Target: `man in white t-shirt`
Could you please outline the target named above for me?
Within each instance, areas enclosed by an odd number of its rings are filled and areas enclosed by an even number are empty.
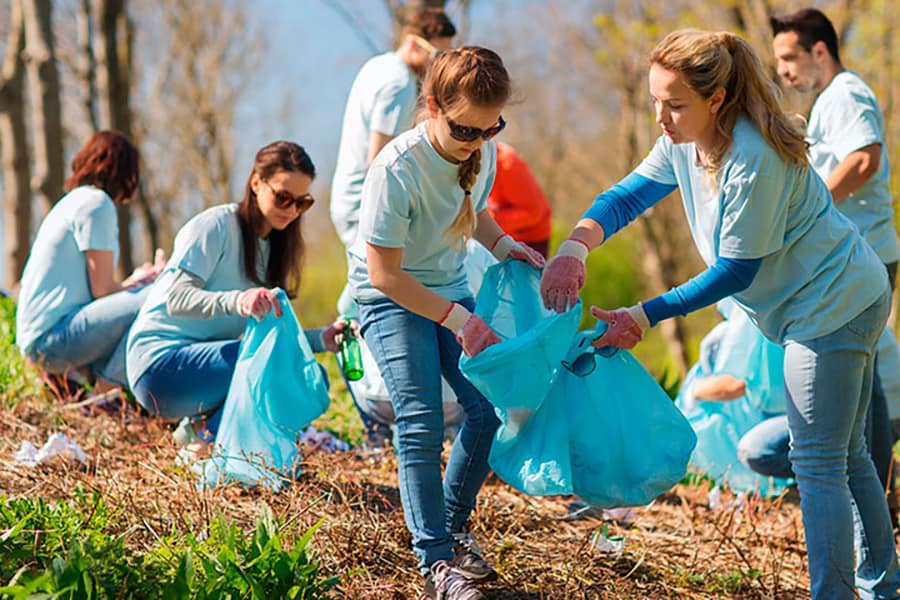
[[[457,29],[442,9],[427,8],[412,13],[406,18],[398,49],[370,58],[358,72],[349,94],[344,115],[337,163],[331,189],[330,215],[339,236],[346,247],[351,246],[356,234],[361,192],[366,171],[380,150],[392,139],[412,126],[418,91],[418,82],[438,52],[449,49]]]
[[[874,93],[858,74],[845,68],[840,60],[837,34],[830,20],[819,9],[807,8],[782,17],[771,17],[770,22],[774,36],[773,45],[778,74],[786,84],[802,93],[815,93],[816,97],[808,118],[807,137],[811,165],[826,182],[837,208],[854,224],[885,265],[892,290],[895,286],[900,247],[894,224],[892,197],[889,184],[889,167],[883,114]],[[867,428],[870,451],[881,481],[886,485],[890,475],[893,438],[883,387],[876,370]]]

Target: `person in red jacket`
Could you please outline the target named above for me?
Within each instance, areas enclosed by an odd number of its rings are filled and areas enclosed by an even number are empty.
[[[546,258],[548,254],[548,245],[551,232],[551,206],[524,159],[509,145],[498,141],[497,145],[497,160],[495,180],[488,198],[487,206],[490,213],[503,230],[516,240],[525,243],[542,254]]]

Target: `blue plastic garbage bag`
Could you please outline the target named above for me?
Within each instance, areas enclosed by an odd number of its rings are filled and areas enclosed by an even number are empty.
[[[725,483],[735,491],[755,491],[763,496],[777,496],[793,481],[759,475],[739,460],[737,448],[742,436],[764,420],[784,412],[785,402],[783,375],[783,349],[765,338],[740,309],[722,311],[728,320],[719,324],[705,336],[700,348],[700,359],[690,370],[676,399],[676,405],[685,415],[698,437],[697,446],[691,458],[692,466],[718,482]],[[728,401],[704,401],[694,397],[692,389],[697,379],[719,374],[727,374],[747,382],[747,395]]]
[[[248,485],[259,485],[277,490],[298,474],[299,456],[296,443],[299,432],[328,408],[329,398],[325,379],[285,293],[279,289],[276,295],[284,312],[279,319],[271,312],[259,322],[249,318],[241,344],[235,370],[225,403],[212,456],[206,463],[201,485],[209,487],[232,481]]]
[[[533,495],[577,494],[591,504],[607,507],[644,504],[676,483],[683,476],[696,436],[659,385],[628,352],[607,349],[597,351],[588,343],[599,335],[599,330],[576,335],[581,313],[581,304],[560,315],[544,308],[539,294],[540,272],[519,261],[505,261],[487,271],[475,310],[504,340],[472,358],[462,356],[459,368],[495,407],[501,422],[489,456],[489,464],[501,479],[520,491]],[[565,361],[572,370],[562,367]]]

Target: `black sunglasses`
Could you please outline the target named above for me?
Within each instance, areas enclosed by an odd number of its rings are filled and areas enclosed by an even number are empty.
[[[275,208],[284,209],[289,208],[292,204],[296,205],[300,213],[306,212],[314,205],[315,201],[314,197],[308,193],[298,197],[294,196],[285,190],[275,190],[268,181],[262,180],[271,191],[273,195]]]
[[[457,141],[466,142],[470,142],[480,137],[486,141],[489,140],[501,132],[505,128],[506,123],[502,116],[500,116],[496,125],[486,129],[482,129],[458,124],[448,117],[446,119],[449,126],[451,137]]]
[[[618,348],[607,346],[599,349],[592,346],[592,342],[600,337],[606,328],[583,331],[577,335],[566,356],[561,362],[566,369],[578,377],[584,377],[591,374],[595,370],[597,355],[608,358],[616,354]]]

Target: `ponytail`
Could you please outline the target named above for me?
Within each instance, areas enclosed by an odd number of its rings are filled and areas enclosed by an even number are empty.
[[[767,75],[757,54],[745,40],[729,32],[710,32],[686,29],[673,32],[666,36],[651,53],[650,62],[682,75],[689,86],[703,98],[709,98],[719,89],[725,88],[725,96],[716,116],[717,143],[710,153],[708,166],[712,172],[717,172],[733,141],[733,128],[741,113],[751,120],[765,140],[785,162],[804,167],[808,164],[806,140],[803,133],[779,106],[780,91]]]
[[[475,183],[481,167],[481,150],[477,149],[459,166],[458,177],[460,186],[464,191],[463,201],[457,214],[453,221],[444,232],[444,238],[457,245],[461,249],[473,235],[476,223],[474,205],[471,195],[471,190]]]

